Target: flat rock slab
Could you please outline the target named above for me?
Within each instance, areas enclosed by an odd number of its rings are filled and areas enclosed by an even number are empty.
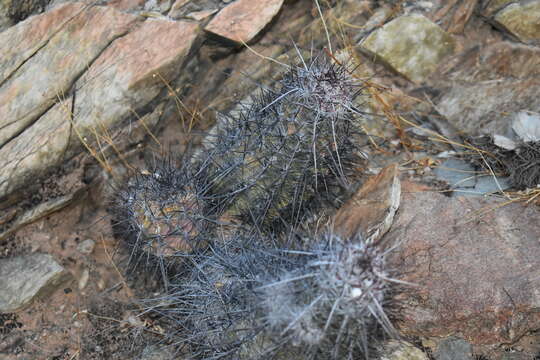
[[[514,3],[507,6],[497,13],[494,18],[495,22],[521,41],[527,43],[536,43],[540,41],[540,0],[533,0],[533,1]]]
[[[49,38],[35,39],[35,43],[44,43],[37,53],[33,53],[0,85],[0,147],[23,131],[68,93],[75,80],[81,75],[113,40],[127,33],[136,20],[135,16],[122,13],[106,7],[85,7],[78,3],[64,5],[60,10],[67,8],[67,11],[59,11],[40,15],[38,20],[31,18],[19,25],[28,37],[37,34],[42,35],[39,31],[35,33],[31,30],[36,26],[54,26],[53,24],[62,24],[57,31],[52,33],[44,32]],[[0,34],[0,52],[4,53],[4,48],[18,47],[16,39],[9,32]]]
[[[25,33],[40,36],[39,40],[22,42],[21,54],[27,54],[19,59],[0,64],[0,74],[3,65],[7,70],[6,81],[0,89],[0,169],[0,198],[39,178],[82,149],[82,141],[89,150],[96,143],[106,143],[121,126],[122,121],[136,121],[143,116],[149,103],[159,101],[159,96],[171,80],[177,76],[198,34],[198,25],[191,22],[160,20],[150,19],[141,24],[134,16],[120,12],[110,7],[86,7],[76,3],[66,5],[17,25],[26,28]],[[0,36],[1,47],[20,47],[19,42],[12,45],[3,32]],[[41,28],[49,26],[56,27],[57,32],[48,32]],[[34,33],[33,26],[38,27]]]
[[[205,30],[222,37],[238,43],[247,43],[253,39],[274,17],[279,12],[284,0],[237,0],[221,10],[206,27]]]
[[[514,203],[507,204],[504,200],[491,200],[474,197],[449,197],[433,192],[409,192],[405,185],[399,213],[394,222],[392,236],[403,242],[400,251],[396,251],[397,266],[404,272],[404,280],[420,285],[403,294],[405,307],[400,328],[404,333],[430,337],[444,337],[456,334],[475,345],[512,343],[528,332],[540,328],[540,211],[537,206]]]
[[[28,306],[33,300],[47,295],[53,292],[62,284],[70,278],[70,274],[61,266],[48,254],[31,254],[10,258],[0,259],[0,313],[6,313],[18,311]]]
[[[381,28],[371,33],[361,44],[362,48],[408,79],[417,83],[423,82],[432,73],[443,58],[453,53],[455,45],[454,39],[437,25],[422,15],[418,14],[413,14],[402,16],[386,24]]]

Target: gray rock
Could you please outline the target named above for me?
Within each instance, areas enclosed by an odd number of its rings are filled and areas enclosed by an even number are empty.
[[[388,23],[368,36],[361,44],[364,50],[380,59],[394,70],[414,82],[421,83],[434,71],[441,60],[448,55],[453,54],[455,45],[453,38],[438,26],[422,15],[416,14],[402,16]]]
[[[72,276],[48,254],[39,254],[37,253],[10,258],[0,259],[0,296],[0,313],[5,312],[12,312],[20,310],[30,305],[33,300],[47,295],[53,292],[62,284]]]
[[[77,246],[77,250],[81,253],[83,254],[87,254],[87,255],[92,253],[94,249],[95,245],[95,241],[90,239],[86,239]]]
[[[480,174],[468,163],[464,161],[456,159],[449,159],[436,168],[434,172],[436,177],[440,180],[447,182],[451,188],[459,195],[474,196],[482,196],[487,194],[501,191],[510,187],[508,178],[500,177],[494,177],[489,174]]]
[[[473,360],[472,349],[472,345],[466,341],[462,339],[456,338],[451,337],[443,340],[439,343],[438,347],[434,355],[436,360],[454,360],[458,359],[463,360]]]

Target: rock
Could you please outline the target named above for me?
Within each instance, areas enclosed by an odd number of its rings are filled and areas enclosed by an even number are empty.
[[[45,10],[46,7],[51,0],[0,0],[0,32],[33,14]]]
[[[113,7],[119,10],[126,11],[140,10],[143,9],[146,1],[144,0],[112,0],[107,2],[107,6]]]
[[[83,269],[78,279],[78,286],[79,290],[83,290],[87,285],[88,284],[89,276],[90,275],[89,270],[85,268],[86,269]]]
[[[436,360],[453,360],[457,359],[464,360],[473,360],[472,348],[471,344],[466,341],[462,339],[450,337],[441,341],[440,342],[434,356]]]
[[[493,177],[491,174],[481,173],[475,169],[472,165],[462,160],[454,159],[449,159],[435,169],[435,176],[440,180],[446,182],[457,195],[468,196],[483,196],[487,194],[501,191],[510,188],[510,183],[507,177]]]
[[[3,129],[0,139],[6,144],[0,147],[0,166],[4,169],[0,176],[0,198],[36,179],[82,150],[83,146],[98,159],[103,145],[109,145],[114,138],[111,132],[122,127],[122,120],[129,127],[152,108],[159,108],[158,97],[171,79],[176,77],[197,36],[197,24],[149,19],[129,33],[130,28],[136,23],[136,17],[105,7],[92,7],[84,10],[80,3],[66,5],[17,25],[15,28],[26,27],[25,31],[14,31],[13,35],[32,33],[33,25],[39,26],[35,33],[46,39],[22,42],[34,50],[19,49],[27,56],[14,56],[20,66],[11,61],[0,63],[0,69],[9,74],[0,91],[0,109],[1,119],[19,119],[11,122]],[[39,30],[50,23],[63,24],[67,22],[69,26],[55,25],[60,30],[51,33]],[[0,43],[9,45],[11,30],[0,34]],[[66,51],[76,55],[65,56]],[[62,68],[62,71],[51,71],[55,68]],[[12,47],[19,47],[20,43],[14,43]],[[151,101],[155,105],[149,109]]]
[[[396,252],[395,266],[403,271],[403,280],[419,285],[400,295],[405,307],[399,328],[404,334],[428,337],[445,337],[458,334],[474,345],[496,345],[502,343],[512,344],[528,332],[540,328],[540,294],[536,290],[540,285],[538,270],[540,266],[540,227],[536,221],[540,216],[540,210],[536,206],[491,199],[455,197],[449,197],[433,192],[408,192],[409,185],[405,183],[399,212],[392,229],[399,229],[387,235],[402,241],[401,250]]]
[[[77,246],[77,249],[80,253],[88,255],[92,253],[94,249],[95,245],[95,241],[90,239],[86,239]]]
[[[22,309],[26,307],[35,299],[46,296],[54,291],[61,285],[71,277],[49,254],[39,254],[35,253],[11,258],[0,259],[0,296],[0,313],[5,312],[14,312]]]
[[[334,217],[334,227],[335,231],[339,231],[342,236],[349,239],[358,233],[362,233],[365,237],[371,241],[376,241],[386,233],[390,227],[400,203],[401,189],[398,167],[394,164],[389,166],[381,171],[377,176],[372,177],[356,192],[352,198],[343,205]]]
[[[361,44],[363,50],[375,56],[394,70],[414,82],[421,83],[434,71],[441,60],[448,55],[453,54],[455,45],[453,38],[445,32],[438,26],[422,15],[417,14],[405,15],[391,21],[369,35]]]
[[[382,349],[382,354],[380,360],[428,360],[427,356],[424,352],[412,345],[406,342],[402,341],[397,341],[393,340],[387,342],[383,344]]]
[[[274,17],[279,12],[284,0],[237,0],[220,11],[204,29],[209,32],[238,43],[249,43]]]
[[[0,134],[0,148],[27,128],[55,104],[63,100],[76,80],[96,59],[112,41],[127,33],[136,20],[134,16],[121,13],[106,7],[84,7],[82,3],[66,4],[57,11],[40,15],[17,25],[18,31],[6,31],[0,35],[1,51],[21,47],[13,33],[17,33],[42,37],[44,33],[31,31],[36,26],[50,26],[54,28],[56,24],[61,24],[56,32],[44,34],[49,37],[37,39],[33,42],[45,44],[22,61],[21,65],[2,78],[0,90],[0,126],[3,130]],[[1,73],[6,73],[6,65],[3,61],[0,65]],[[6,62],[11,66],[12,60],[8,57]],[[21,52],[25,53],[27,49],[22,47]]]
[[[524,43],[538,43],[540,40],[540,0],[535,0],[531,1],[513,3],[505,7],[495,15],[494,20],[497,24]]]
[[[533,142],[540,141],[540,114],[531,112],[523,111],[514,114],[514,119],[512,123],[512,128],[519,140],[526,142]]]
[[[212,15],[217,12],[217,9],[212,9],[210,10],[204,10],[200,11],[192,12],[187,15],[186,14],[186,18],[192,19],[198,21],[204,20]]]
[[[468,52],[456,57],[449,79],[438,82],[435,86],[443,91],[436,103],[437,111],[446,117],[448,121],[459,129],[470,134],[477,133],[506,135],[508,125],[513,119],[514,114],[522,110],[535,110],[540,109],[540,98],[538,94],[540,90],[540,50],[529,46],[504,42],[499,42],[487,46],[472,49]]]
[[[24,226],[34,222],[48,215],[65,207],[71,203],[77,195],[77,192],[46,201],[26,211],[16,218],[14,222],[10,225],[8,229],[0,233],[0,241],[3,240],[16,231]]]

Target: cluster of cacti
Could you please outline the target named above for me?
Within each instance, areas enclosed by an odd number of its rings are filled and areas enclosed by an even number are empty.
[[[376,353],[374,339],[385,334],[393,334],[393,329],[384,309],[390,276],[383,251],[372,244],[367,244],[360,235],[352,239],[344,239],[330,232],[321,236],[301,241],[295,246],[284,248],[255,236],[237,235],[211,246],[210,250],[190,257],[194,264],[184,273],[178,274],[166,296],[148,302],[147,306],[169,320],[169,327],[178,331],[168,335],[181,345],[193,359],[264,359],[269,358],[286,359],[371,359]]]
[[[126,232],[135,259],[164,266],[181,257],[183,265],[175,275],[166,275],[169,287],[164,298],[151,300],[149,308],[169,320],[169,339],[192,358],[262,359],[283,356],[300,359],[344,359],[370,356],[370,338],[393,330],[383,310],[388,279],[383,252],[359,236],[344,240],[329,230],[322,236],[302,236],[300,231],[292,231],[327,198],[335,198],[349,182],[349,177],[363,162],[358,147],[360,113],[353,104],[362,93],[349,68],[322,54],[315,59],[290,68],[272,89],[264,89],[235,115],[222,116],[213,132],[208,135],[206,148],[179,165],[171,161],[161,162],[153,169],[133,178],[117,198],[119,230]]]

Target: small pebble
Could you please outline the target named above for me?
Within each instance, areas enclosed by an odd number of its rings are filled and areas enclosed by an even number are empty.
[[[90,254],[93,252],[95,245],[95,241],[91,240],[92,239],[87,239],[80,243],[77,247],[77,249],[80,253],[89,255]]]

